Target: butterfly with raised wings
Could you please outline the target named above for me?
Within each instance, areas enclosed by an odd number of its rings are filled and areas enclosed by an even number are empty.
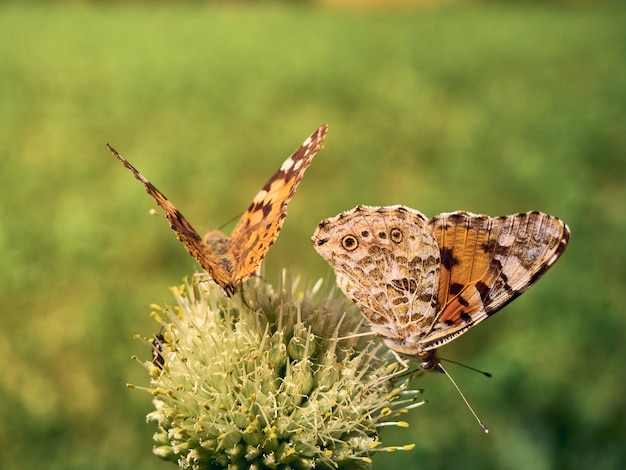
[[[217,230],[210,231],[202,238],[176,207],[108,143],[107,146],[114,156],[123,163],[142,184],[148,193],[165,212],[170,225],[191,256],[196,259],[226,295],[231,296],[238,285],[256,274],[262,260],[279,235],[286,216],[287,207],[313,158],[322,147],[322,143],[327,133],[327,124],[319,128],[289,157],[256,195],[247,210],[239,220],[229,237]]]
[[[499,217],[492,217],[462,211],[440,214],[430,219],[414,209],[398,205],[385,207],[359,206],[320,223],[312,238],[315,249],[334,269],[339,287],[359,308],[368,320],[373,331],[380,336],[391,350],[418,360],[422,369],[444,372],[436,352],[437,348],[453,340],[501,309],[534,284],[561,256],[569,240],[569,227],[558,218],[539,212],[531,212]]]

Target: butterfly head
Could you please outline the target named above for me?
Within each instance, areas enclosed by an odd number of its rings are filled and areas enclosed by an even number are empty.
[[[416,358],[420,361],[419,366],[422,370],[424,370],[443,373],[443,370],[440,364],[440,361],[436,353],[436,350],[429,350],[418,354]]]

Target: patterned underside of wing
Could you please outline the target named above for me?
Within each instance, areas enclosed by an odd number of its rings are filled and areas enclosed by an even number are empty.
[[[440,246],[442,263],[439,294],[440,313],[431,333],[426,339],[433,347],[449,341],[473,325],[485,319],[513,300],[537,281],[558,258],[566,247],[569,237],[569,229],[560,219],[538,212],[533,212],[493,218],[465,212],[455,212],[436,216],[429,222]]]
[[[432,323],[435,312],[439,271],[439,248],[428,227],[428,221],[420,212],[401,206],[378,207],[358,206],[352,210],[321,222],[313,237],[314,247],[322,257],[328,261],[335,271],[338,285],[348,298],[355,303],[370,322],[373,330],[383,337],[394,342],[393,349],[403,353],[415,354],[414,345],[409,344],[414,336],[419,336],[425,326]],[[351,240],[346,247],[345,240]]]
[[[199,262],[199,263],[209,274],[214,280],[224,279],[225,274],[220,266],[214,261],[219,258],[218,254],[205,244],[200,236],[177,208],[155,187],[142,175],[123,157],[112,147],[108,144],[106,144],[109,149],[117,159],[121,161],[126,168],[132,172],[136,179],[140,181],[148,193],[165,212],[171,227],[175,232],[178,238],[184,245],[189,254]]]
[[[323,125],[318,129],[288,158],[254,198],[246,212],[241,218],[233,230],[231,237],[232,241],[231,251],[235,267],[234,271],[236,278],[231,281],[236,285],[254,276],[262,260],[277,238],[287,215],[287,207],[313,158],[322,147],[322,143],[327,133],[327,125]]]

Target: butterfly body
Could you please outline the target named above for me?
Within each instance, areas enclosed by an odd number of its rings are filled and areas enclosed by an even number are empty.
[[[153,185],[110,145],[106,144],[114,156],[124,164],[142,184],[148,193],[164,211],[170,225],[191,256],[197,260],[219,287],[229,296],[233,294],[237,286],[255,275],[264,257],[279,235],[286,215],[287,207],[313,158],[322,147],[322,143],[327,133],[327,126],[323,125],[318,129],[289,157],[256,195],[247,210],[237,223],[229,237],[217,230],[211,231],[202,238],[177,208]]]
[[[321,222],[312,239],[315,249],[334,269],[339,287],[359,308],[368,319],[371,327],[393,351],[417,359],[424,370],[440,370],[436,349],[459,336],[503,307],[531,286],[561,255],[569,238],[569,228],[559,219],[539,212],[493,217],[465,212],[444,213],[429,219],[418,211],[402,206],[375,207],[358,206],[352,210]]]

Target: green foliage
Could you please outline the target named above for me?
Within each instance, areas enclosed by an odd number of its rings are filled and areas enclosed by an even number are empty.
[[[169,303],[166,289],[196,268],[163,219],[148,216],[155,204],[103,146],[108,140],[176,204],[199,230],[215,229],[242,212],[279,164],[320,124],[329,122],[329,135],[292,202],[282,235],[269,254],[264,269],[270,281],[286,263],[311,280],[330,272],[308,243],[318,221],[359,204],[405,204],[428,214],[461,209],[495,215],[537,209],[563,218],[572,228],[571,244],[561,260],[532,290],[487,322],[442,350],[442,355],[490,370],[493,380],[452,369],[456,378],[492,433],[485,437],[444,378],[432,373],[415,381],[429,400],[408,430],[389,430],[391,441],[417,443],[415,451],[378,457],[378,467],[435,468],[617,468],[624,460],[623,342],[626,320],[622,291],[626,276],[626,73],[624,7],[460,6],[411,11],[357,11],[270,7],[167,6],[29,6],[0,5],[0,196],[0,297],[2,304],[0,407],[0,468],[83,469],[172,468],[150,454],[152,426],[144,423],[151,401],[143,393],[125,390],[124,383],[144,383],[146,374],[129,356],[151,357],[149,348],[131,340],[133,333],[150,331],[149,302]]]

